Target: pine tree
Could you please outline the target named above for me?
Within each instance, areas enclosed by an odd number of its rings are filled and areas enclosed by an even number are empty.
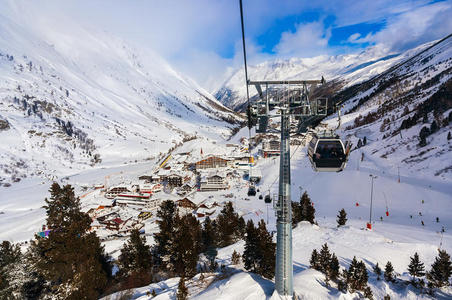
[[[450,131],[449,130],[447,137],[447,139],[448,141],[452,139],[452,135]]]
[[[152,278],[152,256],[150,246],[146,245],[146,241],[145,236],[141,237],[138,229],[132,230],[130,238],[128,242],[124,244],[118,259],[118,262],[120,270],[118,275],[125,278],[130,276],[133,277],[136,282],[133,283],[134,287],[148,284]]]
[[[198,260],[198,257],[202,250],[201,237],[201,227],[199,223],[193,215],[188,214],[181,217],[176,216],[175,221],[175,231],[171,241],[170,254],[170,260],[169,269],[179,276],[193,276],[196,272],[196,268]]]
[[[436,121],[437,120],[434,120],[431,125],[430,127],[430,131],[431,133],[435,133],[438,129],[438,125]]]
[[[378,263],[374,266],[373,270],[374,272],[377,276],[377,280],[381,280],[380,279],[382,273],[381,268],[380,268]]]
[[[341,226],[345,225],[347,220],[347,214],[343,207],[339,212],[339,216],[338,214],[337,219],[338,227]]]
[[[367,284],[368,280],[368,275],[367,270],[365,266],[364,262],[360,261],[358,264],[357,269],[357,284],[356,288],[360,290],[364,290]]]
[[[310,198],[306,191],[305,191],[302,196],[300,200],[300,207],[301,221],[307,221],[314,225],[315,222],[315,209],[313,206]]]
[[[363,144],[361,139],[359,139],[357,144],[357,148],[361,148]]]
[[[216,221],[212,222],[208,215],[204,221],[203,227],[202,230],[202,244],[203,252],[207,251],[208,248],[212,246],[216,248]]]
[[[332,281],[336,281],[338,278],[340,270],[340,267],[339,262],[336,255],[333,252],[329,266],[329,277]]]
[[[158,218],[156,222],[159,228],[158,232],[154,234],[154,238],[156,243],[156,259],[158,263],[160,263],[162,268],[166,268],[166,266],[169,261],[169,257],[172,240],[174,236],[175,226],[175,219],[177,215],[176,207],[174,201],[169,200],[162,202],[162,203],[156,214]]]
[[[234,210],[232,202],[227,202],[217,218],[218,232],[218,244],[221,248],[232,244],[241,238],[241,230],[239,227],[239,218],[238,214]]]
[[[310,267],[314,269],[319,270],[319,257],[318,253],[316,249],[313,249],[312,254],[311,252]]]
[[[445,250],[438,250],[439,252],[437,257],[436,257],[431,269],[427,274],[427,278],[429,282],[434,287],[439,287],[446,286],[450,285],[449,280],[452,273],[452,265],[451,261],[450,256]]]
[[[37,254],[35,265],[37,272],[43,275],[46,281],[54,283],[51,287],[54,296],[68,299],[95,298],[101,294],[111,274],[111,268],[97,235],[93,232],[89,232],[91,220],[87,213],[80,212],[80,200],[76,198],[72,187],[68,184],[62,188],[55,182],[50,189],[51,199],[46,201],[47,227],[52,230],[47,238],[36,237],[36,241],[31,244],[33,253]]]
[[[363,146],[366,146],[367,142],[367,138],[366,135],[363,139]]]
[[[238,220],[237,230],[236,234],[236,238],[241,239],[243,239],[245,235],[246,229],[246,223],[243,217],[239,217]]]
[[[240,263],[241,257],[239,253],[235,250],[234,250],[231,257],[231,264],[234,265],[238,265]]]
[[[185,278],[183,277],[181,277],[180,282],[179,280],[177,295],[176,299],[179,300],[184,300],[188,299],[188,290],[186,286],[185,285]]]
[[[356,258],[357,257],[354,257],[349,267],[349,269],[346,274],[347,274],[347,283],[351,292],[353,292],[357,290],[363,290],[367,286],[368,276],[367,270],[364,263],[362,261],[358,262]]]
[[[272,240],[271,236],[267,230],[264,220],[261,219],[259,223],[256,231],[259,242],[258,243],[259,251],[261,255],[258,260],[259,267],[258,268],[258,274],[266,278],[271,279],[274,277],[275,269],[275,258],[276,244]]]
[[[393,282],[395,280],[393,272],[394,272],[394,269],[390,261],[388,261],[385,267],[384,276],[385,280],[389,282]]]
[[[408,267],[409,274],[413,277],[412,280],[413,283],[415,283],[416,279],[416,277],[419,278],[425,275],[424,269],[424,264],[421,262],[420,261],[418,253],[416,252],[413,257],[410,257],[410,263]]]
[[[373,294],[371,288],[368,286],[366,286],[363,291],[364,293],[364,297],[370,300],[373,300]]]
[[[327,243],[325,243],[322,247],[319,254],[318,259],[320,267],[320,271],[325,274],[327,274],[329,273],[329,269],[332,256],[329,250]]]
[[[302,218],[301,217],[301,208],[300,203],[292,201],[291,203],[292,213],[292,227],[295,228]]]
[[[0,245],[0,299],[14,299],[13,293],[17,292],[18,287],[13,283],[14,279],[15,267],[21,260],[22,256],[19,246],[11,244],[9,241],[3,241]]]
[[[342,272],[339,277],[337,285],[338,285],[338,290],[342,292],[342,293],[346,293],[348,290],[348,277],[349,279],[348,271],[345,269],[343,269]]]
[[[242,257],[244,264],[246,270],[251,271],[257,273],[258,265],[258,260],[260,256],[260,250],[258,246],[258,240],[257,231],[251,218],[247,223],[246,227],[245,244],[245,249]]]

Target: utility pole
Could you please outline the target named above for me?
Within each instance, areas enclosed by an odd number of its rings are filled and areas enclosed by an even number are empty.
[[[275,281],[276,289],[279,295],[293,297],[293,271],[292,248],[292,216],[290,190],[291,181],[290,174],[290,124],[289,115],[285,108],[281,108],[281,134],[280,157],[279,192],[276,212],[277,220],[277,239],[276,260]]]
[[[370,214],[369,222],[367,226],[367,228],[371,230],[372,228],[372,213],[373,191],[373,181],[378,177],[376,176],[371,174],[369,175],[371,178],[371,191]]]

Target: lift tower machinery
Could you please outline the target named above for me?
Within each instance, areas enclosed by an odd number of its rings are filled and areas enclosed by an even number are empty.
[[[279,190],[278,199],[273,203],[277,219],[277,235],[275,277],[275,289],[280,296],[293,297],[293,272],[292,249],[292,218],[290,190],[291,186],[290,151],[290,132],[299,133],[306,131],[306,125],[319,118],[327,115],[327,99],[320,98],[313,101],[309,100],[309,94],[316,85],[325,83],[323,77],[319,80],[282,80],[250,81],[248,77],[246,55],[242,0],[240,0],[241,25],[247,98],[248,127],[252,128],[252,117],[257,121],[256,133],[280,133],[280,157]],[[250,85],[255,87],[258,93],[259,99],[251,106],[248,92]],[[271,118],[280,118],[280,128],[268,126]],[[292,126],[295,120],[298,120],[298,126]]]
[[[290,133],[300,133],[299,129],[304,119],[314,116],[325,116],[327,111],[327,103],[324,98],[310,101],[308,97],[308,86],[314,87],[324,82],[323,80],[295,80],[291,81],[248,81],[247,85],[254,85],[261,97],[252,107],[254,117],[257,118],[257,124],[256,132],[265,133],[280,133],[280,155],[279,188],[278,199],[273,203],[277,219],[277,234],[275,280],[275,288],[279,295],[284,296],[293,296],[293,290],[292,234],[291,185],[290,146]],[[269,100],[269,85],[274,86],[279,86],[279,88],[273,88],[273,91],[280,91],[279,95]],[[280,119],[279,129],[270,127],[268,123],[273,118]],[[261,87],[265,85],[266,89],[266,96],[263,95]],[[295,122],[298,118],[298,126],[292,126]]]

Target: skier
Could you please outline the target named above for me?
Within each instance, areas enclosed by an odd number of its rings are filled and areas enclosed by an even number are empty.
[[[422,227],[423,226],[425,225],[423,220],[421,220]]]

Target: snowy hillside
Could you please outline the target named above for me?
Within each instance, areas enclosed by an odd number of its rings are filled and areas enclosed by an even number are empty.
[[[319,79],[323,76],[327,82],[335,81],[339,89],[348,86],[367,80],[379,74],[387,69],[391,66],[408,58],[431,44],[432,43],[428,43],[402,53],[392,53],[381,46],[375,46],[367,49],[357,54],[348,54],[332,56],[321,56],[310,58],[293,58],[285,60],[268,61],[257,65],[248,66],[249,80],[285,80],[308,79]],[[225,105],[234,109],[243,110],[242,106],[246,101],[246,94],[244,74],[243,69],[239,69],[231,76],[215,94],[215,97]],[[250,88],[250,97],[255,96],[257,93],[254,88]]]
[[[0,132],[0,185],[18,181],[27,176],[56,177],[94,166],[116,165],[155,157],[184,140],[197,136],[220,138],[229,136],[230,130],[242,121],[241,117],[223,106],[193,81],[176,72],[162,59],[148,50],[133,47],[107,33],[84,28],[67,20],[61,27],[57,21],[31,23],[32,18],[24,12],[19,13],[11,7],[2,7],[0,14]]]
[[[359,139],[367,138],[367,146],[357,151],[364,151],[366,156],[377,164],[385,165],[389,163],[392,169],[402,168],[414,175],[426,178],[437,176],[450,183],[452,178],[452,143],[448,136],[452,128],[452,36],[449,36],[433,46],[403,63],[392,68],[381,75],[366,82],[345,89],[334,97],[334,101],[343,102],[346,114],[343,118],[343,134],[349,138],[357,145]],[[333,118],[329,122],[336,122]]]

